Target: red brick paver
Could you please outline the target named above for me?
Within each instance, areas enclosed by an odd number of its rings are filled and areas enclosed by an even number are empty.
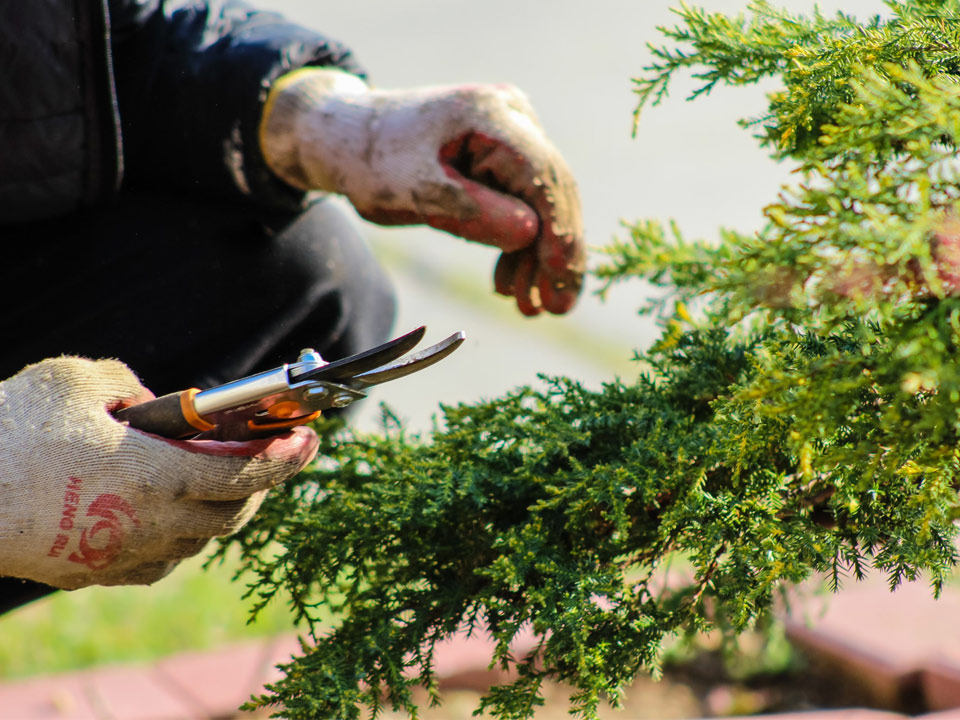
[[[190,652],[177,655],[158,661],[154,667],[156,676],[166,683],[170,689],[188,699],[196,711],[197,717],[210,718],[225,718],[237,714],[237,708],[263,686],[259,681],[263,674],[263,664],[266,660],[269,643],[255,642],[238,645],[234,645],[207,652]]]
[[[276,639],[267,639],[220,648],[207,652],[189,652],[162,659],[155,663],[105,667],[0,684],[0,720],[201,720],[230,718],[239,715],[237,708],[261,687]]]
[[[166,720],[176,718],[203,718],[202,711],[165,683],[152,669],[132,666],[106,668],[90,671],[82,677],[92,700],[102,717],[129,720]]]
[[[935,659],[925,666],[920,677],[921,689],[928,708],[932,710],[942,710],[960,708],[960,664],[953,662],[944,662],[939,659]],[[960,719],[960,712],[952,710],[956,715]]]
[[[960,590],[948,585],[940,599],[934,599],[926,582],[905,583],[891,593],[884,578],[877,575],[860,582],[849,580],[838,594],[824,597],[801,597],[785,620],[788,636],[794,644],[833,667],[848,680],[858,683],[880,707],[899,707],[906,697],[920,694],[928,708],[939,710],[960,706],[960,629]]]
[[[85,681],[78,675],[40,677],[18,682],[9,683],[0,687],[0,718],[7,720],[41,720],[67,718],[74,720],[99,720],[102,716],[91,702]]]

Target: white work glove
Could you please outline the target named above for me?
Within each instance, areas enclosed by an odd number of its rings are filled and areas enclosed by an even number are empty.
[[[547,139],[525,96],[512,86],[490,85],[420,88],[394,91],[370,89],[361,79],[333,69],[305,68],[281,77],[270,91],[260,127],[260,145],[269,167],[288,184],[304,190],[321,190],[343,194],[364,218],[383,225],[426,224],[468,239],[496,246],[503,251],[495,273],[496,291],[515,296],[520,311],[529,316],[542,312],[564,313],[573,308],[581,288],[585,257],[579,195],[571,173],[558,151]]]
[[[315,433],[303,427],[273,438],[246,442],[172,441],[134,430],[116,421],[110,412],[153,397],[119,361],[63,357],[34,364],[0,384],[0,575],[30,579],[68,590],[90,585],[149,584],[165,576],[181,559],[197,554],[212,537],[232,533],[252,517],[269,488],[293,476],[314,456],[318,443]]]

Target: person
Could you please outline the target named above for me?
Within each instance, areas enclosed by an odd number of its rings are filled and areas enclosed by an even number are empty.
[[[214,537],[234,532],[253,515],[268,489],[294,475],[316,454],[317,437],[305,427],[253,441],[171,440],[130,429],[112,416],[118,409],[170,391],[214,385],[289,361],[306,344],[332,360],[381,343],[391,331],[395,301],[389,281],[349,219],[325,194],[343,195],[364,218],[384,225],[423,224],[500,249],[493,285],[526,315],[569,312],[580,291],[584,260],[579,198],[571,173],[519,90],[503,85],[377,89],[345,46],[239,0],[36,0],[0,4],[0,224],[5,254],[0,324],[5,340],[0,363],[0,478],[0,609],[8,609],[54,588],[155,582]]]

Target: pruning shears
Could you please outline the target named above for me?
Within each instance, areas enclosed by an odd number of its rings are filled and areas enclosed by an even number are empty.
[[[451,354],[464,341],[464,334],[458,331],[435,345],[402,358],[419,343],[425,334],[425,327],[421,327],[369,350],[327,364],[313,348],[304,349],[295,362],[205,390],[193,388],[125,408],[116,413],[117,419],[135,428],[172,439],[193,437],[201,434],[222,439],[240,439],[268,436],[314,420],[326,409],[345,407],[366,396],[365,388],[406,376],[434,364]]]

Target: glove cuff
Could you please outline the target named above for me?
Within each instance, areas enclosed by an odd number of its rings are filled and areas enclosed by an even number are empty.
[[[305,67],[284,75],[273,84],[266,101],[259,129],[261,151],[270,169],[286,183],[301,190],[321,190],[341,192],[336,178],[317,162],[317,156],[322,154],[322,148],[309,147],[310,161],[304,162],[305,145],[328,144],[333,148],[346,144],[352,147],[361,142],[373,110],[362,101],[370,90],[361,78],[336,69]]]

